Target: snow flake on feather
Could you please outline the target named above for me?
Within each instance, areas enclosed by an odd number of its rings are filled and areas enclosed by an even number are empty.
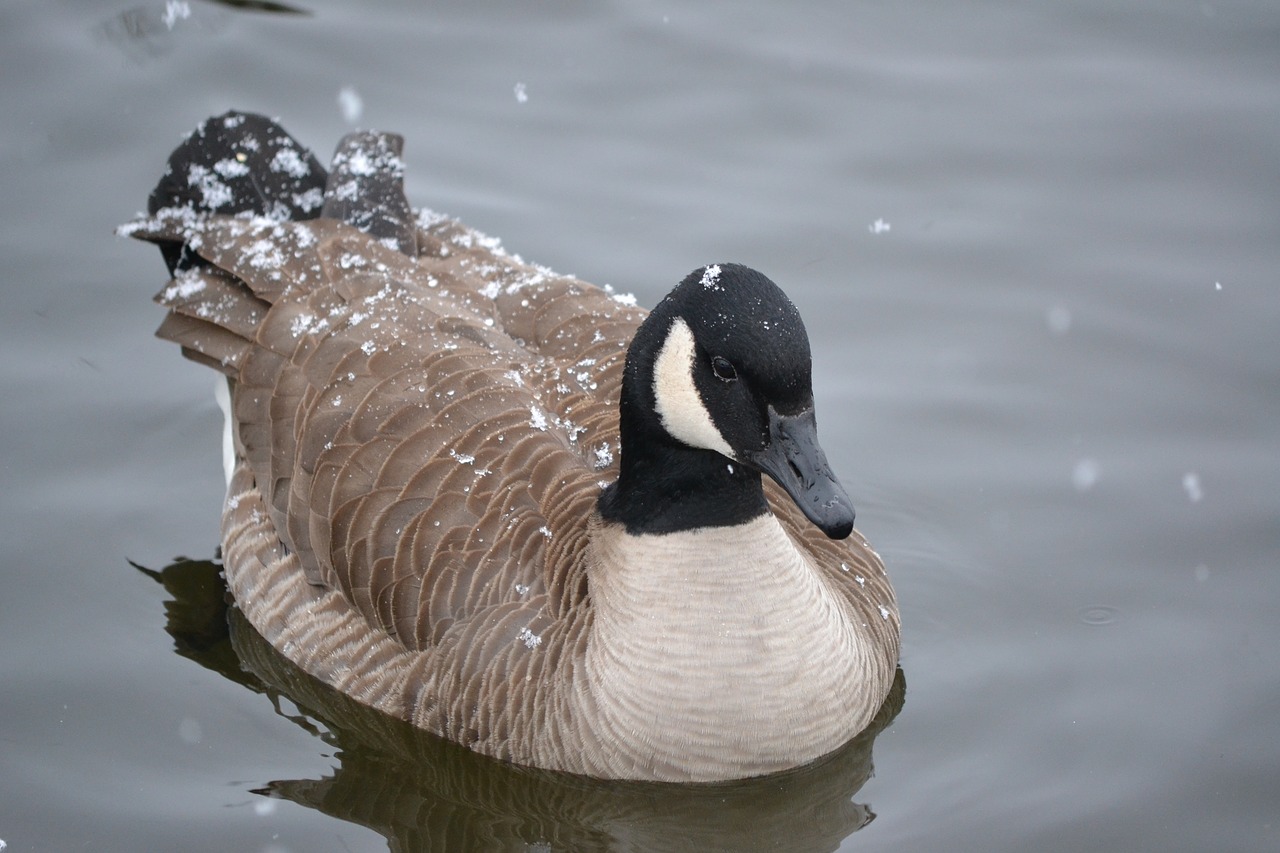
[[[314,187],[301,194],[295,193],[291,194],[291,199],[294,205],[305,212],[310,212],[318,209],[323,206],[323,192],[319,187]]]
[[[354,201],[358,196],[359,189],[357,181],[351,180],[339,184],[332,188],[332,194],[334,198],[344,201]]]
[[[273,203],[270,209],[266,214],[269,219],[279,222],[286,222],[291,218],[292,212],[288,205],[281,199],[277,199]]]
[[[376,170],[376,165],[368,156],[366,151],[357,149],[347,157],[347,168],[351,174],[358,176],[369,176],[374,174]]]
[[[250,266],[257,270],[270,269],[278,269],[284,264],[285,260],[284,256],[277,246],[274,240],[265,238],[252,243],[246,250]]]
[[[530,423],[531,427],[540,431],[546,431],[548,427],[548,420],[546,415],[541,409],[536,406],[531,406],[530,411],[531,418]]]
[[[309,330],[315,322],[316,318],[313,314],[307,313],[301,313],[293,318],[290,325],[290,330],[292,337],[299,338]]]
[[[416,218],[418,226],[424,230],[428,230],[432,227],[441,223],[449,220],[450,217],[445,214],[435,211],[429,208],[423,207],[418,210]]]
[[[633,307],[637,305],[637,300],[634,294],[628,293],[619,293],[615,291],[612,285],[606,284],[602,287],[612,300],[626,307]]]
[[[724,289],[718,283],[721,270],[719,265],[708,265],[704,270],[699,283],[706,289],[720,290]]]
[[[608,467],[613,463],[614,457],[612,449],[607,442],[603,442],[594,449],[594,460],[593,464],[594,468],[598,470]]]
[[[383,172],[388,172],[394,175],[402,175],[404,170],[403,161],[391,151],[384,149],[371,152],[361,147],[354,150],[341,152],[334,157],[334,169],[344,169],[349,173],[358,177],[367,177]]]
[[[249,174],[249,168],[243,160],[236,158],[226,158],[214,164],[213,169],[217,174],[224,178],[234,178],[243,176]]]
[[[296,223],[293,230],[298,248],[303,249],[313,246],[317,241],[314,232],[303,223]]]
[[[204,279],[187,271],[183,271],[176,277],[171,285],[164,290],[163,299],[168,302],[178,299],[186,299],[204,290],[206,286]]]
[[[286,174],[294,178],[302,178],[310,174],[310,168],[306,161],[302,158],[296,150],[289,148],[281,148],[274,156],[269,166],[272,171]]]
[[[541,636],[533,633],[531,629],[526,626],[522,629],[517,638],[524,644],[527,649],[532,650],[536,648],[541,644],[542,640]]]
[[[188,184],[201,192],[202,198],[202,206],[210,210],[214,210],[233,201],[233,194],[229,187],[219,179],[213,171],[202,165],[193,163],[189,166],[187,178]]]

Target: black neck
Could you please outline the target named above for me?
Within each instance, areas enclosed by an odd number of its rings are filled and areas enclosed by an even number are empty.
[[[619,478],[601,493],[598,504],[602,517],[607,521],[622,523],[630,534],[662,534],[707,527],[740,525],[769,511],[758,472],[713,451],[689,448],[672,440],[664,432],[659,435],[650,434],[642,441],[628,441],[624,434],[621,453]]]

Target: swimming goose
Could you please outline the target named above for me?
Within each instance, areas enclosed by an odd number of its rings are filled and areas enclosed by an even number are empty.
[[[817,442],[809,341],[796,307],[771,280],[746,266],[724,263],[696,269],[648,314],[617,294],[524,262],[481,234],[441,215],[412,213],[403,193],[399,136],[355,133],[340,144],[330,174],[279,126],[257,115],[229,113],[206,121],[174,153],[144,217],[121,231],[159,244],[174,277],[156,298],[169,312],[157,334],[228,377],[228,490],[221,523],[227,585],[249,621],[275,648],[312,675],[356,700],[497,759],[597,777],[671,781],[714,781],[762,775],[804,764],[844,745],[870,722],[892,685],[899,648],[899,614],[881,559],[853,528],[854,511]]]

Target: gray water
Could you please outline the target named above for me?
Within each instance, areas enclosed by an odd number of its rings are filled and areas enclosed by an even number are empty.
[[[623,849],[702,848],[673,806],[666,824],[636,815],[630,793],[498,770],[433,746],[365,748],[344,725],[298,695],[285,699],[241,671],[223,636],[176,654],[162,588],[128,563],[160,570],[176,555],[213,558],[222,485],[212,376],[150,336],[161,314],[148,300],[166,278],[153,248],[112,237],[112,227],[141,209],[169,151],[201,118],[233,107],[272,114],[323,156],[357,124],[404,133],[411,201],[456,215],[528,258],[653,303],[694,266],[731,259],[759,267],[788,290],[809,324],[823,444],[859,508],[859,527],[884,556],[902,602],[906,704],[867,754],[840,770],[779,784],[739,812],[700,801],[699,825],[741,830],[769,810],[831,832],[812,844],[797,833],[782,848],[911,851],[1280,849],[1280,6],[1270,2],[645,3],[291,2],[306,15],[244,10],[242,4],[9,0],[0,10],[0,437],[0,838],[10,850],[385,851],[386,814],[399,814],[399,849]],[[471,780],[448,787],[432,776],[446,769]]]

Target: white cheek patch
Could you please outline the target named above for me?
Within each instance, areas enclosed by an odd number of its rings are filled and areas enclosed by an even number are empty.
[[[655,408],[664,427],[671,436],[689,446],[717,451],[732,460],[737,457],[716,427],[697,390],[693,378],[695,347],[692,331],[682,319],[675,318],[657,355],[654,367],[654,388]]]

